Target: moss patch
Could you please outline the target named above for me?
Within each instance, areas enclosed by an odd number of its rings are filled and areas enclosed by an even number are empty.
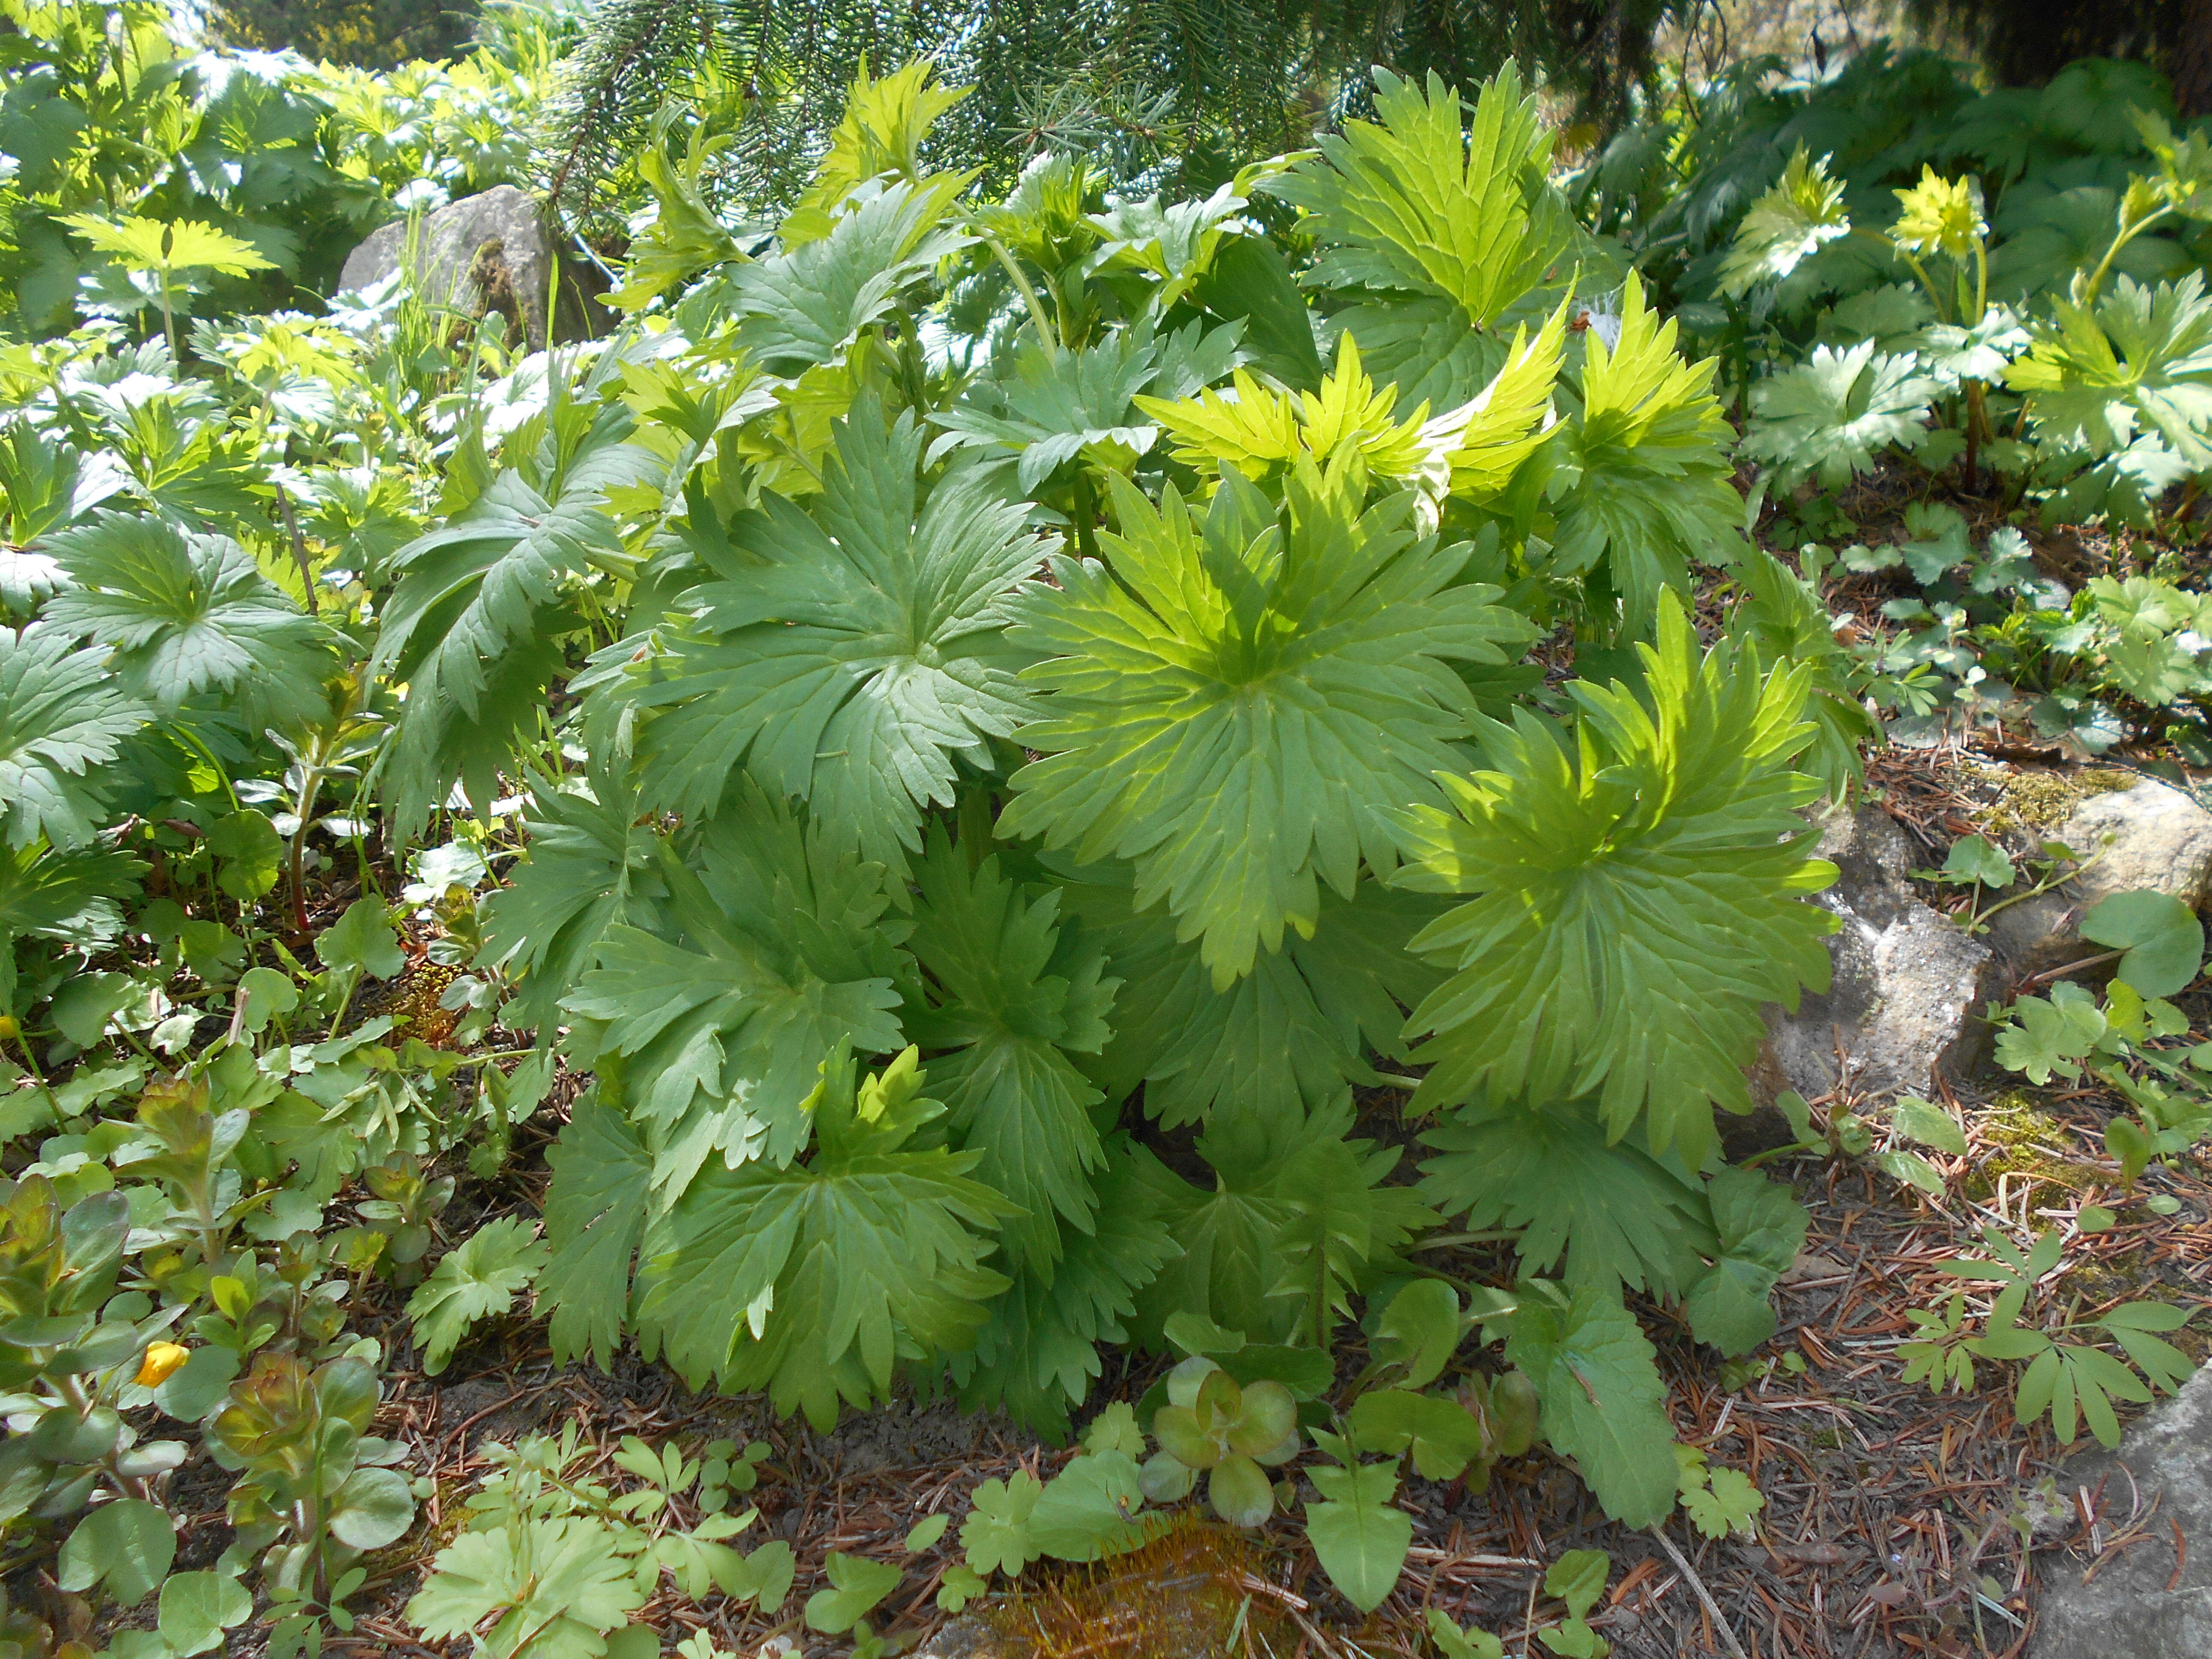
[[[2017,1089],[2004,1091],[1972,1115],[1972,1123],[1987,1148],[1976,1159],[1965,1188],[1976,1200],[1986,1200],[1995,1194],[2000,1177],[2006,1176],[2069,1189],[2103,1178],[2096,1168],[2056,1154],[2074,1143],[2074,1133],[2066,1121],[2042,1108],[2029,1090]]]
[[[1996,787],[1998,797],[1983,816],[1984,825],[1991,835],[2035,834],[2053,830],[2066,822],[2081,802],[2095,795],[2131,788],[2137,781],[2133,774],[2112,769],[2088,769],[2077,771],[2021,771],[2004,773],[1985,769],[1983,780]]]

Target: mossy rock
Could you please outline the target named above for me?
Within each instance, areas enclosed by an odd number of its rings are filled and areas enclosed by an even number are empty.
[[[1985,768],[1980,775],[1997,789],[1997,800],[1981,815],[1984,831],[1994,837],[2024,836],[2038,840],[2064,824],[2081,801],[2094,796],[2129,789],[2139,781],[2135,775],[2120,769],[2092,768],[2075,770],[2018,770],[2004,772]]]
[[[2047,1109],[2028,1089],[2006,1090],[1972,1114],[1975,1129],[1988,1148],[1977,1158],[1965,1187],[1967,1194],[1981,1202],[1995,1194],[2000,1178],[2008,1176],[2071,1190],[2107,1178],[2094,1165],[2053,1154],[2071,1143],[2074,1133],[2067,1121]]]

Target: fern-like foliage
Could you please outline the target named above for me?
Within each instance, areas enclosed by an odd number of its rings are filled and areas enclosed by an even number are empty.
[[[1534,633],[1524,618],[1494,605],[1495,586],[1455,584],[1468,550],[1413,534],[1404,493],[1366,508],[1355,456],[1321,471],[1308,459],[1293,466],[1280,507],[1231,469],[1201,520],[1170,487],[1158,508],[1121,477],[1111,480],[1120,533],[1100,538],[1108,562],[1055,557],[1053,586],[1032,586],[1017,602],[1013,641],[1047,658],[1024,674],[1051,696],[1048,716],[1023,727],[1020,742],[1045,757],[1019,772],[1001,826],[1093,863],[1124,857],[1134,864],[1139,909],[1165,899],[1184,939],[1198,939],[1217,989],[1252,971],[1259,951],[1279,950],[1287,928],[1309,935],[1317,921],[1320,884],[1349,896],[1362,864],[1388,871],[1398,859],[1388,811],[1402,801],[1434,799],[1433,773],[1450,768],[1473,708],[1453,663],[1502,663]]]
[[[662,636],[664,649],[605,690],[650,714],[640,742],[647,799],[687,814],[716,812],[743,767],[773,792],[805,799],[820,830],[901,873],[919,847],[923,808],[952,804],[959,756],[989,771],[989,741],[1009,737],[1033,704],[1016,677],[1028,658],[1006,637],[1004,603],[1018,580],[1037,567],[1046,545],[1026,528],[1027,510],[975,470],[942,480],[922,501],[917,472],[923,434],[909,415],[888,426],[872,398],[842,424],[811,514],[774,495],[729,526],[726,544],[703,554],[714,578],[693,592],[696,619]]]
[[[1762,1030],[1759,1005],[1826,985],[1830,963],[1820,940],[1835,918],[1802,899],[1834,879],[1834,866],[1810,858],[1797,809],[1818,794],[1818,784],[1791,769],[1814,732],[1802,717],[1808,675],[1801,666],[1746,672],[1724,643],[1699,657],[1689,621],[1670,594],[1660,601],[1657,646],[1642,646],[1652,708],[1626,687],[1573,684],[1581,714],[1571,749],[1528,713],[1486,743],[1490,768],[1450,782],[1454,811],[1417,806],[1403,820],[1413,854],[1395,880],[1420,890],[1480,894],[1413,940],[1453,973],[1415,1012],[1410,1027],[1431,1034],[1414,1057],[1431,1063],[1415,1103],[1442,1105],[1489,1091],[1543,1098],[1591,1096],[1616,1139],[1644,1113],[1650,1145],[1699,1164],[1717,1145],[1710,1104],[1750,1109],[1742,1070]]]
[[[1009,1280],[982,1265],[994,1230],[1014,1208],[1001,1194],[970,1177],[982,1155],[909,1145],[945,1109],[920,1093],[924,1079],[913,1048],[855,1085],[855,1066],[842,1043],[819,1065],[820,1084],[805,1102],[817,1141],[811,1158],[786,1169],[763,1162],[707,1171],[673,1208],[652,1222],[641,1243],[635,1293],[637,1334],[647,1358],[660,1354],[696,1389],[714,1378],[726,1391],[764,1390],[779,1413],[802,1408],[817,1431],[833,1426],[842,1402],[866,1405],[887,1395],[896,1361],[966,1350]]]
[[[899,946],[908,925],[888,918],[883,867],[836,849],[748,779],[724,811],[699,834],[696,870],[663,842],[657,871],[668,892],[665,936],[625,922],[607,927],[598,945],[597,963],[562,1005],[595,1026],[571,1039],[574,1059],[620,1072],[623,1103],[654,1155],[653,1185],[665,1201],[684,1190],[714,1154],[732,1169],[756,1158],[786,1166],[804,1149],[811,1125],[806,1107],[823,1050],[842,1042],[871,1054],[895,1051],[904,1041],[898,1012],[913,978],[912,961]]]

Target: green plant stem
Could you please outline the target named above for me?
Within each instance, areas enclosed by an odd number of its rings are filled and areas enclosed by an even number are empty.
[[[205,744],[192,732],[188,726],[179,721],[171,725],[168,728],[181,741],[199,755],[216,773],[229,800],[233,811],[242,811],[242,805],[226,769]]]
[[[1411,1246],[1413,1251],[1457,1247],[1469,1244],[1519,1240],[1522,1234],[1522,1229],[1498,1229],[1486,1231],[1435,1235]]]
[[[2104,256],[2077,295],[2077,303],[2091,304],[2099,297],[2103,284],[2118,253],[2141,233],[2172,211],[2171,204],[2165,204],[2131,226],[2122,228]]]
[[[1099,556],[1095,538],[1096,501],[1088,468],[1081,465],[1080,458],[1074,483],[1074,524],[1079,554],[1087,560],[1097,560]]]
[[[1004,268],[1024,302],[1049,360],[1057,364],[1060,356],[1059,337],[1036,292],[1020,269],[1013,256],[995,236],[984,233],[981,240]]]

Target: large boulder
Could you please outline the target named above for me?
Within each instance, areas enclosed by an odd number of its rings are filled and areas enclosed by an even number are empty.
[[[2212,1656],[2212,1367],[2199,1370],[2176,1398],[2155,1407],[2130,1428],[2116,1454],[2097,1453],[2068,1462],[2060,1475],[2061,1496],[2070,1498],[2080,1490],[2102,1494],[2103,1532],[2107,1539],[2126,1532],[2130,1510],[2145,1514],[2155,1498],[2158,1505],[2143,1537],[2104,1558],[2087,1584],[2081,1582],[2089,1564],[2085,1538],[2080,1559],[2046,1560],[2040,1574],[2044,1585],[2028,1659],[2184,1659],[2184,1656]],[[2174,1528],[2185,1543],[2176,1548]]]
[[[2212,815],[2181,791],[2150,780],[2136,778],[2129,787],[2092,793],[2079,800],[2056,828],[2034,839],[2057,839],[2083,856],[2098,855],[2081,873],[2051,892],[1999,909],[1990,920],[1988,939],[2007,967],[2016,975],[2042,973],[2095,954],[2103,947],[2085,945],[2077,928],[2081,915],[2092,904],[2112,893],[2143,889],[2166,892],[2200,907],[2212,893]]]
[[[1817,900],[1838,915],[1840,927],[1827,942],[1834,968],[1828,992],[1806,994],[1794,1014],[1774,1004],[1766,1010],[1769,1038],[1753,1076],[1757,1094],[1791,1088],[1809,1097],[1827,1093],[1846,1077],[1853,1093],[1926,1093],[1937,1074],[1960,1075],[1979,1061],[1989,1034],[1978,1015],[1995,985],[1990,951],[1915,897],[1905,873],[1922,860],[1898,824],[1877,806],[1868,805],[1829,820],[1819,852],[1839,867],[1839,880]]]
[[[561,275],[553,337],[563,340],[605,331],[605,314],[596,304],[595,284],[561,256],[539,204],[518,188],[504,185],[455,201],[417,220],[402,220],[382,227],[356,248],[343,267],[341,287],[363,289],[390,276],[408,261],[420,296],[431,304],[453,307],[473,319],[497,311],[509,320],[511,341],[520,335],[534,351],[546,343],[545,305],[552,274]]]

